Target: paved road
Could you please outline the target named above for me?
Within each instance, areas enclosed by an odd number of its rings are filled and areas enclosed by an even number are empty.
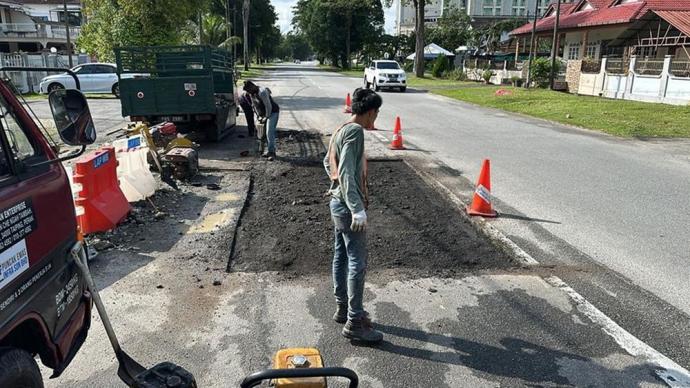
[[[411,93],[383,92],[384,104],[377,123],[380,128],[391,129],[396,115],[402,118],[404,139],[414,148],[425,151],[471,180],[476,179],[482,158],[491,158],[493,194],[498,200],[498,209],[508,213],[516,210],[521,217],[506,217],[498,223],[506,232],[542,248],[544,255],[551,251],[549,244],[526,227],[528,223],[545,230],[555,238],[567,242],[581,253],[610,268],[684,312],[690,314],[690,223],[687,218],[690,213],[690,142],[681,140],[672,142],[624,140],[462,103],[413,90]],[[297,118],[308,127],[327,131],[344,118],[333,114],[343,103],[345,94],[361,84],[359,80],[316,70],[305,66],[280,68],[270,74],[270,81],[283,102],[296,107]],[[389,140],[392,133],[384,132]]]
[[[533,271],[496,269],[472,272],[453,278],[402,276],[397,271],[370,270],[364,303],[387,338],[380,347],[356,347],[339,335],[340,326],[331,321],[333,306],[328,273],[285,275],[280,272],[244,273],[224,273],[233,226],[240,214],[249,187],[245,163],[254,159],[239,156],[240,152],[253,146],[240,130],[223,144],[201,148],[203,177],[221,184],[221,192],[186,186],[181,193],[173,195],[167,188],[155,202],[164,204],[171,217],[122,229],[124,244],[101,254],[90,264],[123,346],[132,356],[147,366],[166,359],[176,362],[194,372],[200,387],[235,387],[244,375],[269,366],[271,356],[279,347],[316,346],[324,353],[328,365],[345,365],[357,371],[365,387],[461,387],[534,386],[649,387],[664,386],[655,372],[659,369],[659,355],[614,331],[615,327],[593,315],[591,309],[553,285],[549,277]],[[346,117],[336,109],[343,99],[299,94],[314,87],[308,77],[291,71],[282,71],[266,82],[276,86],[275,93],[283,92],[281,128],[329,129]],[[97,317],[88,338],[71,365],[59,379],[48,381],[47,387],[121,387],[116,376],[116,363]],[[367,137],[369,156],[391,156],[375,138]],[[125,233],[138,238],[127,240]],[[218,278],[222,285],[211,285]]]

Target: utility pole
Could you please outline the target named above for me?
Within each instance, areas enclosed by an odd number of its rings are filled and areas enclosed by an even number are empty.
[[[64,20],[66,32],[67,51],[69,68],[73,68],[72,52],[72,48],[70,34],[69,21],[67,5],[67,0],[63,0],[63,4]]]
[[[556,59],[558,51],[559,42],[558,35],[560,16],[561,0],[557,0],[556,18],[554,26],[553,40],[552,45],[551,61],[550,88],[553,91],[555,84],[555,73]]]
[[[535,9],[533,23],[532,31],[531,35],[528,62],[528,74],[525,86],[527,88],[531,87],[530,86],[532,74],[532,60],[537,56],[537,51],[535,47],[536,33],[536,27],[538,18],[539,8],[539,4],[541,0],[535,0]]]
[[[249,31],[249,20],[250,4],[250,0],[243,0],[243,47],[244,69],[245,71],[249,71],[249,47],[248,43]]]
[[[236,14],[236,8],[237,0],[229,0],[232,1],[232,36],[237,36],[237,31],[236,27],[237,23]],[[233,66],[237,59],[237,44],[233,42]]]

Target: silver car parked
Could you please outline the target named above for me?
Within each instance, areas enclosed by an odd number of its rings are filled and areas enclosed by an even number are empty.
[[[116,65],[109,63],[90,63],[88,64],[83,64],[73,67],[72,70],[77,76],[80,83],[81,91],[85,93],[111,93],[119,98],[119,91],[118,78],[116,72]],[[73,78],[66,73],[64,74],[51,75],[43,78],[40,83],[40,93],[49,93],[55,89],[75,88],[75,83]]]

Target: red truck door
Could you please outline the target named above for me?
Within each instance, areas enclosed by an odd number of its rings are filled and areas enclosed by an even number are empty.
[[[60,372],[81,344],[90,319],[87,315],[91,307],[84,302],[84,286],[68,253],[76,242],[77,227],[71,191],[66,173],[59,163],[35,164],[55,158],[54,153],[36,126],[4,84],[0,84],[0,337],[0,341],[10,341],[9,345],[23,348],[28,347],[40,354],[44,363]],[[20,327],[23,335],[14,335]]]

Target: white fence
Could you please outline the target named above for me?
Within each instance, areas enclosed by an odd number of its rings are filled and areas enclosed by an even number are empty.
[[[67,55],[49,54],[4,53],[0,53],[0,67],[16,66],[37,67],[46,67],[69,68],[68,59]],[[38,92],[41,79],[50,74],[46,72],[23,72],[7,71],[2,74],[2,78],[9,78],[19,91],[23,93]],[[73,65],[89,62],[89,57],[86,55],[72,55]]]
[[[464,71],[467,75],[469,80],[480,81],[484,81],[482,77],[485,70],[491,71],[492,75],[489,81],[490,84],[499,85],[508,84],[512,82],[512,78],[522,78],[522,67],[523,63],[518,63],[511,69],[509,69],[509,63],[513,62],[502,61],[502,67],[500,62],[499,64],[489,62],[491,68],[487,69],[480,65],[478,60],[474,59],[467,59],[465,62],[465,66]],[[470,61],[473,63],[468,63]]]
[[[600,71],[596,74],[581,73],[577,94],[600,96],[617,99],[624,99],[649,102],[667,103],[677,105],[690,105],[690,77],[674,76],[671,71],[673,60],[672,56],[666,56],[660,69],[657,74],[640,74],[642,66],[638,66],[642,60],[636,57],[632,57],[627,70],[623,73],[606,71],[608,58],[603,58]]]

